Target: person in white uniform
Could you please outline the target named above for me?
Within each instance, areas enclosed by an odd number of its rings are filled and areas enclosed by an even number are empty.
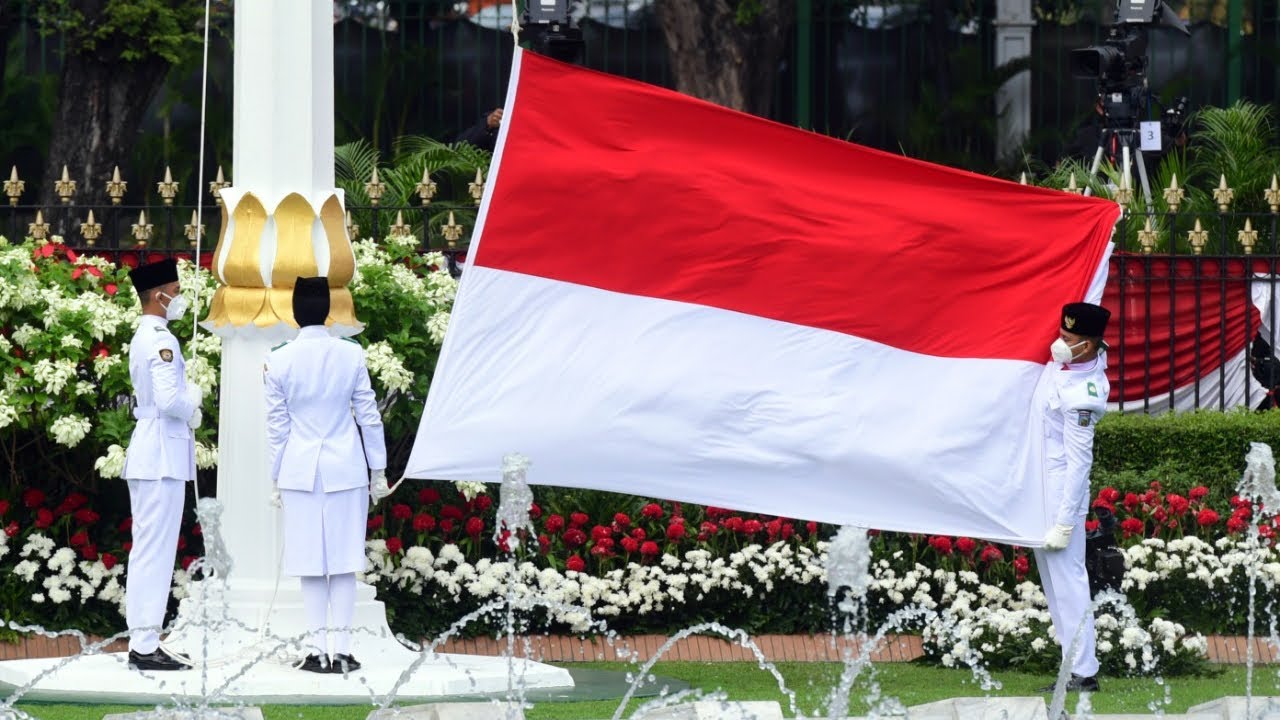
[[[1091,303],[1072,303],[1063,307],[1059,336],[1051,345],[1052,360],[1046,367],[1036,392],[1036,410],[1044,415],[1045,490],[1054,524],[1035,555],[1051,616],[1054,632],[1063,649],[1064,662],[1070,663],[1072,674],[1066,690],[1095,692],[1099,690],[1094,621],[1085,557],[1085,519],[1088,511],[1095,426],[1105,411],[1110,388],[1105,372],[1106,346],[1102,339],[1111,312]],[[1051,685],[1044,689],[1048,693],[1055,688]]]
[[[354,612],[357,573],[365,568],[365,533],[370,494],[375,501],[388,494],[385,472],[386,458],[383,428],[361,346],[353,340],[330,337],[325,325],[330,303],[327,278],[297,278],[293,293],[293,312],[300,331],[296,339],[271,350],[266,366],[265,391],[273,505],[283,508],[285,574],[300,577],[311,648],[299,668],[312,672],[347,672],[361,667],[350,651],[350,628]],[[326,637],[326,627],[336,628],[331,637]],[[333,640],[332,659],[326,645]]]
[[[189,306],[181,295],[176,262],[167,260],[135,268],[129,275],[142,303],[142,316],[129,348],[129,368],[134,398],[133,414],[137,421],[128,446],[122,475],[128,483],[132,516],[132,545],[128,558],[125,595],[126,619],[130,632],[128,664],[131,668],[151,671],[182,670],[190,667],[161,648],[159,635],[170,594],[180,525],[184,507],[186,482],[193,481],[196,473],[193,431],[201,422],[202,393],[198,386],[186,382],[184,361],[177,340],[166,325],[183,316]]]

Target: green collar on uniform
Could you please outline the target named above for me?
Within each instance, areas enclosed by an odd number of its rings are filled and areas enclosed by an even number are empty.
[[[273,352],[289,344],[289,341],[285,341],[278,345],[271,348],[271,352]]]

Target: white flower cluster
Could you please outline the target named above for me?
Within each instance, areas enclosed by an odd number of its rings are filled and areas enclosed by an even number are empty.
[[[186,378],[188,383],[192,383],[201,388],[204,396],[208,397],[215,394],[215,389],[218,383],[218,374],[210,362],[208,356],[197,354],[186,362]]]
[[[84,439],[92,428],[92,424],[87,418],[77,415],[68,415],[54,420],[49,429],[51,435],[57,443],[69,447],[75,447]]]
[[[455,481],[455,487],[468,501],[473,500],[476,496],[487,493],[487,487],[485,483],[473,481]]]
[[[32,375],[37,382],[42,384],[45,392],[51,395],[60,395],[70,380],[75,377],[76,369],[76,363],[70,359],[52,360],[48,358],[42,358],[32,367]]]
[[[390,390],[402,392],[407,392],[413,383],[414,377],[412,373],[406,369],[389,344],[383,340],[369,345],[365,352],[366,364],[371,374]]]
[[[1220,538],[1212,544],[1196,536],[1185,536],[1167,541],[1156,538],[1149,538],[1125,550],[1127,569],[1122,586],[1123,591],[1146,591],[1152,583],[1163,581],[1189,582],[1195,587],[1202,587],[1206,590],[1233,584],[1251,568],[1256,570],[1260,588],[1271,594],[1280,586],[1280,551],[1263,543],[1252,549],[1244,536],[1231,536]]]
[[[40,291],[44,308],[43,319],[46,329],[59,325],[66,327],[76,327],[82,331],[87,329],[90,337],[98,341],[136,327],[140,317],[140,308],[136,305],[125,308],[106,296],[94,293],[87,293],[70,297],[62,297],[60,289],[46,288]],[[87,322],[87,327],[81,326]]]
[[[101,559],[92,561],[78,560],[75,550],[69,547],[57,548],[53,540],[37,532],[30,535],[19,554],[22,559],[13,569],[13,574],[28,583],[37,584],[44,592],[35,591],[30,595],[31,602],[62,604],[75,600],[81,605],[95,598],[117,606],[123,616],[124,587],[121,581],[124,571],[123,563],[108,569]]]
[[[442,344],[447,330],[451,315],[449,311],[442,310],[432,315],[427,322],[427,328],[428,336],[432,343],[438,345]]]
[[[101,477],[105,479],[121,478],[126,456],[125,448],[117,444],[111,444],[107,450],[107,454],[95,460],[94,467]]]
[[[17,421],[19,417],[19,411],[11,403],[7,390],[0,390],[0,429],[7,427]]]
[[[40,331],[28,324],[23,324],[14,330],[11,335],[13,341],[23,347],[29,346],[31,341]],[[37,288],[35,295],[39,296],[39,291]]]
[[[195,444],[196,465],[198,469],[211,469],[217,467],[218,457],[218,450],[217,445],[206,445],[198,441]]]
[[[115,366],[121,362],[121,355],[108,354],[110,355],[96,357],[93,361],[94,373],[100,379],[104,378],[110,371]]]

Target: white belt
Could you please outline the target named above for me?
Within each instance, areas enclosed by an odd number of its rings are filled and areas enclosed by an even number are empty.
[[[133,408],[133,417],[136,419],[152,419],[160,417],[160,412],[156,406],[142,406]]]

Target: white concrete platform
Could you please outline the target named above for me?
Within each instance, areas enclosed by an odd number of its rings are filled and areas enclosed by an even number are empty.
[[[124,653],[83,656],[53,671],[65,658],[18,660],[0,663],[0,696],[6,696],[48,671],[22,698],[26,700],[92,703],[146,704],[171,704],[177,697],[189,702],[204,697],[216,697],[219,702],[261,704],[361,704],[381,700],[418,655],[404,648],[402,652],[357,656],[364,667],[348,676],[310,673],[270,661],[230,662],[210,669],[204,678],[199,668],[188,671],[149,673],[128,670]],[[420,700],[506,692],[508,685],[508,661],[503,658],[440,654],[421,664],[397,692],[397,698]],[[528,689],[573,686],[572,680],[565,669],[516,659],[514,666],[517,676],[523,673],[524,686]]]

